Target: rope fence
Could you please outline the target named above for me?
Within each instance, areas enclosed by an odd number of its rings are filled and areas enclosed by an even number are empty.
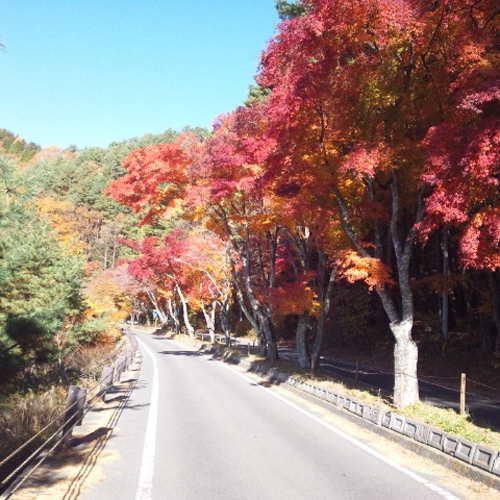
[[[406,380],[412,379],[431,384],[435,387],[445,390],[457,391],[457,401],[459,408],[459,413],[464,415],[466,399],[469,396],[487,401],[500,401],[500,392],[499,388],[466,377],[466,373],[458,376],[415,376],[401,372],[397,375],[399,378],[399,383],[404,385]],[[343,372],[358,383],[361,376],[377,375],[378,374],[393,378],[396,374],[381,370],[376,370],[360,366],[357,360],[353,366],[344,366],[334,365],[335,370]],[[256,351],[255,343],[250,344],[250,342],[237,344],[235,340],[235,345],[242,351],[252,352]],[[488,390],[492,394],[488,395],[465,390],[472,385],[477,386]],[[453,381],[456,383],[445,385],[444,381]],[[287,357],[286,354],[281,353],[282,357]],[[379,386],[378,390],[383,390]],[[333,358],[331,361],[336,362]]]

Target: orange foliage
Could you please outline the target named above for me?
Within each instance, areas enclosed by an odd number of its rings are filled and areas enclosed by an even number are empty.
[[[308,286],[308,282],[298,281],[286,284],[282,284],[278,287],[266,288],[263,293],[265,302],[271,306],[273,313],[279,316],[294,315],[298,315],[306,311],[313,315],[315,314],[318,308],[317,295],[312,286]]]
[[[338,277],[342,278],[351,283],[356,281],[363,280],[367,286],[369,290],[379,290],[389,286],[395,285],[395,281],[391,278],[391,270],[378,259],[369,257],[363,257],[354,251],[346,251],[338,254],[342,256],[337,260],[338,266]]]

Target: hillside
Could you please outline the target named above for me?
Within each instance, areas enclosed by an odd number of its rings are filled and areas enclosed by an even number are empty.
[[[9,158],[11,158],[21,163],[27,163],[34,159],[35,155],[41,150],[40,146],[33,142],[28,143],[23,139],[11,132],[5,129],[0,129],[0,154]]]

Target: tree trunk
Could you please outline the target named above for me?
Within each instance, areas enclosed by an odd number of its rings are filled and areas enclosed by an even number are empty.
[[[464,300],[466,305],[467,321],[467,333],[470,338],[474,337],[474,328],[476,321],[477,316],[475,311],[476,307],[474,295],[474,284],[473,277],[470,277],[462,286],[464,296]],[[463,270],[461,274],[465,275],[465,270]]]
[[[409,276],[400,274],[399,279],[402,303],[402,307],[405,313],[401,315],[404,319],[397,319],[400,317],[393,299],[386,290],[379,290],[378,292],[385,310],[391,322],[390,327],[392,333],[395,340],[394,353],[394,374],[395,380],[393,396],[393,400],[396,405],[401,408],[405,406],[415,404],[419,402],[419,394],[417,370],[418,358],[418,349],[417,345],[412,338],[412,331],[414,319],[412,303],[412,296],[409,285]]]
[[[158,313],[158,315],[160,322],[161,326],[166,325],[167,325],[168,321],[168,315],[161,307],[157,307],[156,309]]]
[[[229,345],[230,333],[229,308],[229,301],[226,296],[222,301],[219,302],[220,309],[221,327],[226,339],[226,345]]]
[[[448,289],[449,285],[448,281],[449,269],[449,254],[448,229],[443,229],[443,249],[442,247],[443,254],[443,273],[444,287],[441,312],[442,318],[442,336],[443,340],[442,353],[446,358],[449,336],[449,324],[448,320],[449,312],[449,293]]]
[[[116,257],[117,243],[115,238],[113,241],[112,264],[112,267],[115,267],[116,265]]]
[[[259,306],[256,311],[257,316],[260,328],[265,337],[266,357],[269,362],[273,365],[278,358],[277,346],[274,338],[274,334],[270,317]]]
[[[107,246],[105,243],[104,249],[103,266],[103,270],[106,270],[107,268]]]
[[[311,359],[310,366],[313,375],[319,366],[322,347],[323,347],[326,321],[327,316],[329,312],[331,304],[331,298],[333,291],[337,268],[334,268],[328,271],[330,273],[326,290],[324,290],[324,284],[322,278],[319,283],[319,288],[321,303],[316,328],[316,334],[311,355]],[[325,259],[321,253],[318,266],[320,267],[319,271],[323,277],[325,273]]]
[[[418,380],[417,376],[418,348],[411,336],[414,318],[414,308],[409,269],[416,232],[415,224],[403,237],[400,205],[399,179],[397,169],[391,171],[392,181],[390,185],[392,197],[389,231],[390,239],[396,260],[396,268],[392,271],[398,282],[400,304],[397,305],[395,299],[387,289],[376,289],[390,322],[390,328],[396,342],[394,352],[394,367],[395,383],[393,396],[395,404],[401,407],[419,402]],[[371,257],[351,226],[347,207],[339,191],[335,188],[334,193],[339,207],[341,222],[344,230],[355,246],[359,254],[364,257]],[[419,192],[415,222],[422,220],[422,191]]]
[[[238,276],[235,269],[235,262],[228,251],[228,256],[230,264],[233,281],[235,288],[236,294],[240,308],[243,313],[251,325],[255,332],[261,354],[265,355],[265,347],[266,345],[265,336],[261,330],[253,304],[251,304],[252,308],[252,312],[250,312],[246,306],[242,288],[238,279]],[[228,336],[226,340],[230,340]]]
[[[302,369],[309,369],[310,367],[309,353],[307,337],[307,331],[309,326],[310,318],[309,313],[306,311],[299,316],[296,332],[296,345],[298,356],[298,360],[299,364]]]
[[[261,304],[255,295],[252,287],[248,259],[244,256],[242,260],[244,264],[245,272],[245,291],[257,321],[258,330],[256,331],[259,342],[265,342],[266,356],[270,363],[273,364],[278,358],[278,354],[272,326],[271,314],[267,307]]]
[[[394,404],[400,408],[413,404],[419,401],[419,388],[417,375],[418,353],[418,348],[411,335],[413,322],[408,320],[393,323],[389,326],[396,340],[394,348],[394,374],[395,378],[394,389]]]
[[[485,313],[481,312],[479,314],[479,332],[480,338],[479,336],[480,347],[481,351],[485,353],[490,353],[492,349],[492,335],[490,327],[489,317]]]
[[[238,298],[243,311],[255,329],[261,352],[265,350],[266,357],[272,364],[279,358],[272,325],[272,315],[269,307],[258,299],[253,289],[252,278],[256,274],[251,271],[252,249],[250,231],[248,225],[244,226],[245,236],[242,240],[233,236],[232,229],[225,218],[224,223],[226,232],[229,236],[234,251],[238,255],[241,262],[241,271],[236,273],[234,261],[229,251],[228,256]],[[267,286],[272,286],[275,278],[276,239],[280,228],[275,228],[275,232],[266,234],[270,250],[269,273],[267,277],[265,276],[261,249],[257,251],[257,256],[260,261],[260,274]],[[251,314],[245,306],[243,290],[251,308]]]
[[[166,324],[168,321],[168,317],[167,315],[159,305],[157,300],[156,297],[152,291],[148,290],[147,289],[147,294],[151,303],[158,314],[158,316],[162,325]]]
[[[500,352],[500,294],[498,285],[495,274],[492,272],[488,272],[488,281],[490,288],[492,299],[492,313],[494,321],[496,328],[496,339],[494,348],[496,352]]]
[[[176,290],[179,295],[181,301],[183,313],[183,318],[188,334],[191,338],[194,338],[194,328],[191,324],[189,319],[188,308],[188,303],[179,285],[176,282]]]
[[[176,334],[180,333],[180,321],[179,321],[177,308],[175,308],[172,302],[173,302],[171,298],[168,298],[168,303],[167,301],[169,313],[174,323],[174,329]]]
[[[323,313],[320,313],[320,317],[319,315],[316,328],[317,329],[312,350],[311,351],[311,360],[310,364],[311,374],[314,375],[319,367],[321,352],[323,346],[324,338],[324,331],[325,321]]]
[[[215,345],[215,318],[216,306],[217,302],[213,299],[209,310],[207,310],[201,301],[201,306],[210,338],[211,343]]]

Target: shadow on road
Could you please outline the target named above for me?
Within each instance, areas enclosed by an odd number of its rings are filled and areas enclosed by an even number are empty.
[[[70,444],[71,447],[76,447],[82,444],[91,442],[101,438],[101,437],[105,436],[113,430],[112,428],[108,427],[101,427],[90,433],[85,436],[77,438],[73,438]]]
[[[106,401],[105,401],[107,404],[117,402],[125,401],[128,397],[124,395],[122,395],[110,399],[106,399]]]
[[[158,354],[172,355],[181,356],[200,356],[200,353],[199,353],[195,351],[161,351],[163,352],[158,352]]]
[[[127,404],[124,409],[127,410],[134,410],[150,406],[150,402],[146,404],[129,405]],[[108,411],[108,408],[99,408],[91,410],[96,413],[99,413]]]
[[[262,386],[268,388],[273,386],[274,384],[269,381],[265,380],[263,381],[261,381],[255,384],[251,384],[254,386]]]

